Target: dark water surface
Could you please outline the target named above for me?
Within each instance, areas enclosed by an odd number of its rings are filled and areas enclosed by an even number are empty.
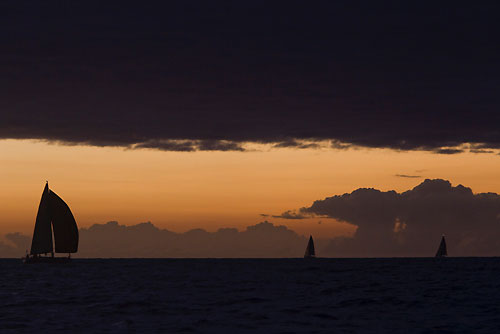
[[[245,260],[223,259],[139,259],[74,260],[72,264],[22,264],[20,260],[0,260],[0,333],[47,332],[88,332],[239,333],[409,333],[500,333],[500,258],[401,259],[251,259]]]

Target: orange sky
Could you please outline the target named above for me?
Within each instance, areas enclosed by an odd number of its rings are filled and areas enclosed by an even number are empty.
[[[19,231],[31,234],[38,205],[45,181],[49,179],[49,186],[69,204],[80,227],[115,220],[128,225],[150,220],[156,226],[182,232],[194,228],[202,228],[212,231],[220,227],[236,227],[241,229],[264,220],[259,214],[279,214],[284,211],[310,205],[314,200],[351,191],[360,187],[374,187],[378,189],[403,191],[411,188],[428,178],[441,178],[449,180],[455,185],[460,183],[472,188],[474,192],[500,192],[500,155],[466,153],[451,155],[441,155],[424,152],[400,152],[383,149],[354,149],[344,150],[322,149],[275,149],[262,145],[247,146],[252,152],[165,152],[153,150],[127,150],[120,148],[103,148],[83,146],[65,146],[33,141],[1,140],[0,145],[0,174],[3,186],[0,195],[0,233]],[[325,219],[310,219],[306,221],[268,218],[272,222],[286,225],[299,233],[326,236],[352,233],[352,226]],[[396,174],[419,175],[423,178],[400,178]]]

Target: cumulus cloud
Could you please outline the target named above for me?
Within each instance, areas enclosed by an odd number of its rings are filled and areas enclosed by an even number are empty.
[[[298,235],[284,226],[277,226],[265,221],[252,226],[241,232],[233,228],[222,228],[215,232],[208,232],[202,229],[196,229],[183,233],[175,233],[164,229],[160,229],[149,223],[144,223],[132,226],[123,226],[114,221],[106,224],[97,224],[87,229],[80,229],[81,248],[77,256],[86,257],[299,257],[305,248],[306,241],[304,237]]]
[[[30,249],[31,238],[18,232],[13,233],[9,233],[4,236],[4,242],[0,241],[0,257],[14,257],[18,258],[24,255],[26,250]]]
[[[20,258],[20,257],[25,255],[25,251],[24,249],[20,249],[4,242],[0,241],[0,257],[5,258]]]
[[[182,233],[176,233],[165,229],[161,229],[148,222],[130,226],[121,225],[114,220],[105,224],[97,224],[79,230],[80,237],[79,250],[75,257],[162,257],[185,258],[203,258],[232,257],[236,258],[285,257],[298,257],[302,256],[307,243],[307,239],[284,226],[278,226],[266,221],[248,227],[243,232],[233,228],[222,228],[215,232],[208,232],[202,229],[195,229]],[[6,235],[13,244],[0,243],[0,257],[21,257],[30,246],[31,238],[20,233]]]
[[[500,195],[495,193],[473,193],[471,189],[461,185],[454,186],[448,181],[440,179],[428,180],[405,192],[383,191],[371,188],[360,188],[352,192],[315,201],[311,206],[302,208],[298,211],[289,210],[274,218],[299,219],[321,215],[357,226],[354,236],[329,239],[316,238],[318,255],[326,257],[358,257],[433,256],[438,246],[442,234],[446,235],[450,256],[500,256]],[[130,226],[121,225],[115,221],[80,229],[80,248],[77,256],[84,257],[301,257],[307,242],[306,237],[297,235],[293,230],[264,221],[242,231],[232,228],[222,228],[215,232],[208,232],[202,229],[195,229],[181,234],[159,228],[148,222]],[[19,257],[28,249],[31,238],[18,233],[11,233],[5,236],[5,242],[0,242],[0,257]]]
[[[300,213],[323,215],[356,225],[358,229],[352,239],[340,239],[332,240],[328,249],[328,255],[334,256],[428,256],[433,254],[443,232],[447,237],[451,255],[459,256],[486,255],[500,255],[500,248],[498,241],[500,234],[500,226],[497,218],[500,212],[500,195],[493,193],[474,194],[471,189],[460,185],[453,187],[449,181],[439,179],[431,180],[427,179],[415,188],[402,193],[391,191],[384,192],[369,188],[361,188],[352,192],[316,201],[309,207],[301,208]]]
[[[30,245],[31,241],[31,238],[18,232],[14,232],[16,233],[9,233],[5,235],[5,239],[15,246],[17,248],[23,249],[28,249]]]

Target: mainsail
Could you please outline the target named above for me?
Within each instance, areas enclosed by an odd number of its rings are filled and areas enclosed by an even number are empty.
[[[311,235],[304,255],[304,258],[315,257],[315,251],[314,244],[312,236]]]
[[[73,253],[77,252],[79,235],[77,225],[72,213],[68,206],[59,196],[48,189],[48,182],[44,189],[37,216],[35,226],[30,254],[36,254],[49,253],[53,252],[52,227],[54,231],[55,252],[62,253]]]
[[[437,252],[435,256],[436,257],[443,257],[447,256],[447,249],[444,235],[443,235]]]
[[[51,217],[49,207],[49,195],[48,182],[43,191],[36,219],[31,248],[30,254],[52,253],[53,249],[52,235],[51,222]]]

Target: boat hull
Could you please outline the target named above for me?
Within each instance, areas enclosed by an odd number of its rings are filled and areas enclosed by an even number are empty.
[[[26,264],[43,263],[55,263],[53,264],[60,263],[67,263],[71,262],[71,258],[67,257],[30,257],[28,256],[23,258],[23,262]]]

